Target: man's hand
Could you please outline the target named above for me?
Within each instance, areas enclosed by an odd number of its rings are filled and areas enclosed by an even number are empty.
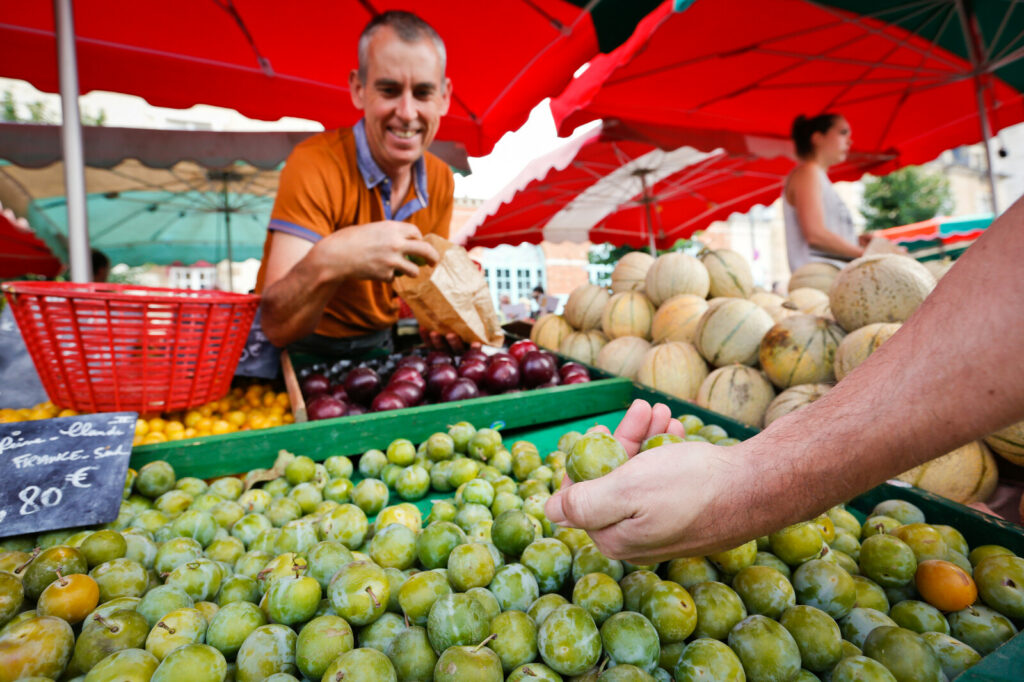
[[[724,537],[711,531],[723,518],[742,514],[743,498],[736,495],[736,486],[741,484],[740,474],[743,470],[740,446],[723,447],[702,443],[674,444],[638,453],[643,441],[654,435],[667,432],[682,436],[685,431],[678,420],[672,418],[668,406],[636,400],[613,433],[631,459],[609,474],[594,480],[566,485],[546,501],[545,512],[552,523],[581,528],[589,533],[602,553],[609,557],[627,559],[639,564],[654,563],[679,556],[729,548],[741,542],[744,538]]]
[[[748,538],[744,536],[723,535],[721,527],[742,528],[747,517],[746,500],[736,484],[745,467],[733,456],[738,446],[725,447],[702,443],[679,443],[642,452],[608,474],[597,479],[573,484],[552,496],[545,505],[545,511],[552,523],[581,528],[587,531],[602,554],[611,558],[626,559],[637,564],[651,564],[682,556],[700,555],[737,546]]]
[[[479,342],[465,343],[457,334],[450,332],[444,334],[427,328],[420,325],[420,336],[426,346],[434,350],[442,351],[457,354],[461,354],[466,350],[472,348],[478,349],[482,346]]]
[[[363,279],[390,281],[397,275],[406,275],[414,277],[419,273],[419,267],[406,256],[414,257],[432,265],[437,263],[439,255],[432,245],[424,240],[418,228],[409,223],[394,221],[381,221],[364,225],[352,226],[335,232],[321,240],[315,247],[318,261],[336,275],[330,279]]]

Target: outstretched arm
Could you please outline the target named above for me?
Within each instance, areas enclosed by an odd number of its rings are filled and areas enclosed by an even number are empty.
[[[545,510],[552,521],[588,529],[603,554],[643,563],[722,550],[819,513],[891,477],[1024,417],[1024,278],[1020,277],[1024,254],[1024,198],[1002,215],[957,263],[899,331],[823,398],[777,421],[755,437],[730,448],[695,443],[672,445],[641,453],[603,478],[571,485],[550,498]],[[623,422],[650,422],[649,407],[633,406]]]

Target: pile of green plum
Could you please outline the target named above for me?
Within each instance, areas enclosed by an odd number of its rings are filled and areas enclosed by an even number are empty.
[[[607,434],[568,432],[545,458],[531,441],[505,443],[499,431],[460,422],[416,445],[402,438],[353,460],[339,455],[321,462],[281,451],[272,468],[210,481],[177,477],[168,462],[154,462],[129,475],[119,518],[104,528],[49,533],[0,541],[0,681],[21,679],[281,682],[300,679],[329,682],[560,680],[949,680],[1012,637],[1024,615],[1024,561],[1002,546],[969,547],[956,528],[927,524],[919,508],[898,499],[881,503],[863,524],[843,507],[725,552],[642,567],[606,558],[582,530],[555,526],[543,515],[544,502],[566,479],[594,478],[624,461],[624,453]],[[727,434],[686,417],[689,438],[723,442]],[[645,448],[680,439],[657,435]]]

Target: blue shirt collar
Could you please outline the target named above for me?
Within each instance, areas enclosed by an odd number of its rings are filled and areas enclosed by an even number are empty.
[[[359,170],[368,189],[373,189],[383,182],[389,179],[373,158],[369,146],[365,129],[365,119],[361,119],[353,128],[356,146],[357,164]],[[412,169],[414,186],[417,197],[421,206],[426,206],[430,200],[427,190],[425,159],[421,156],[414,164]],[[390,180],[387,193],[390,197]]]

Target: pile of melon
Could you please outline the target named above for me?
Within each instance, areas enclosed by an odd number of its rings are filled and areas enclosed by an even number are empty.
[[[637,251],[622,258],[612,273],[611,290],[589,283],[572,291],[562,315],[547,315],[539,320],[531,337],[539,345],[760,429],[820,398],[890,338],[936,286],[936,276],[913,258],[891,254],[862,257],[841,268],[828,263],[811,263],[792,273],[786,297],[754,286],[750,266],[741,255],[728,249],[706,250],[697,258],[677,251],[655,258]],[[998,472],[991,450],[1018,464],[1024,464],[1024,422],[904,474],[904,480],[962,502],[982,501],[993,492]]]

